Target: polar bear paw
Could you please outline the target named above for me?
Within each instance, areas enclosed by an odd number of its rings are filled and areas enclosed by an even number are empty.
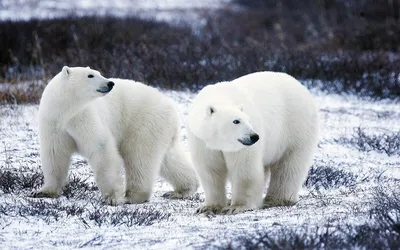
[[[296,204],[297,203],[296,201],[280,199],[270,197],[266,197],[264,200],[263,204],[263,208],[267,208],[283,206],[292,206]]]
[[[125,203],[130,204],[137,204],[144,203],[148,201],[149,201],[150,196],[150,192],[141,191],[137,191],[127,190],[125,193]]]
[[[221,214],[227,214],[227,215],[231,214],[231,215],[253,210],[253,209],[246,206],[236,206],[232,205],[234,206],[229,206],[225,207],[221,210]]]
[[[208,213],[215,214],[219,214],[223,207],[219,205],[205,205],[201,207],[196,210],[197,215],[198,214],[203,213],[210,214]]]
[[[113,206],[117,206],[123,203],[123,199],[120,197],[114,194],[109,194],[111,195],[105,195],[103,199],[103,201],[106,205]]]
[[[185,190],[177,191],[170,191],[163,194],[162,197],[169,199],[185,199],[191,197],[193,193],[193,191],[189,189]]]
[[[123,192],[121,189],[116,188],[114,189],[110,189],[106,191],[103,190],[102,195],[102,200],[104,204],[112,206],[117,206],[124,203]]]

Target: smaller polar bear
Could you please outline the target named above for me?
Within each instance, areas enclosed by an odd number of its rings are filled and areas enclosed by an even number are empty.
[[[258,72],[241,77],[230,82],[223,82],[207,86],[195,97],[188,115],[188,142],[194,165],[205,193],[205,203],[196,212],[236,213],[261,207],[292,205],[297,202],[299,191],[306,178],[318,140],[318,125],[317,108],[313,98],[309,91],[294,78],[284,73],[270,72]],[[225,188],[227,178],[230,178],[232,195],[230,204],[227,200]],[[269,178],[269,183],[266,196],[263,201],[263,191]]]
[[[52,79],[44,90],[40,103],[39,112],[40,153],[45,181],[40,191],[34,193],[34,197],[59,197],[67,178],[71,155],[76,152],[88,158],[94,173],[96,182],[107,204],[116,205],[123,201],[123,181],[119,167],[124,166],[126,178],[125,199],[126,203],[141,203],[148,200],[152,192],[152,186],[159,173],[174,187],[175,192],[168,192],[165,196],[172,198],[180,198],[191,194],[197,190],[198,182],[196,174],[189,157],[185,153],[180,141],[180,127],[179,116],[176,106],[171,100],[155,89],[140,83],[129,80],[117,79],[106,79],[97,71],[89,68],[64,66],[61,72]]]

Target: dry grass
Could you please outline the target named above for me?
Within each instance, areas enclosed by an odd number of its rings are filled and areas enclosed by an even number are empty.
[[[398,99],[400,95],[400,33],[399,16],[397,10],[387,5],[391,2],[397,6],[397,1],[388,1],[378,6],[375,2],[368,0],[362,6],[348,5],[343,1],[305,1],[299,2],[291,0],[277,1],[239,1],[235,1],[248,7],[241,11],[224,10],[217,13],[202,13],[207,22],[206,26],[195,32],[184,25],[177,27],[162,23],[129,17],[125,18],[105,17],[72,17],[49,20],[35,20],[16,22],[4,21],[0,23],[0,47],[7,48],[0,51],[0,82],[30,82],[49,79],[65,65],[76,66],[90,66],[103,72],[105,76],[135,79],[165,89],[187,89],[195,91],[210,83],[231,79],[255,71],[269,70],[286,72],[298,78],[316,80],[310,87],[316,87],[328,92],[341,93],[349,93],[376,98]],[[0,92],[0,102],[5,103],[17,102],[22,103],[39,101],[42,88],[21,91],[2,88]],[[325,84],[320,84],[317,80],[322,80]]]

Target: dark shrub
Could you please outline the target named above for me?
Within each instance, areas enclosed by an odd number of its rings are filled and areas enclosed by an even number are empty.
[[[349,4],[344,1],[296,1],[292,0],[276,1],[239,1],[237,3],[252,7],[238,10],[228,8],[217,11],[198,11],[207,21],[205,26],[194,31],[186,25],[173,26],[163,23],[130,17],[123,18],[109,17],[69,17],[50,20],[8,21],[0,21],[0,48],[6,48],[0,51],[0,80],[8,82],[35,81],[39,79],[51,79],[64,65],[77,66],[90,66],[101,71],[107,77],[129,78],[162,88],[179,90],[186,89],[196,91],[208,84],[220,81],[230,80],[251,72],[269,70],[286,72],[298,78],[308,80],[309,87],[316,87],[328,92],[339,93],[349,93],[376,98],[387,98],[398,99],[400,95],[400,57],[398,53],[400,44],[400,30],[397,3],[387,1],[382,4],[377,4],[371,0]],[[32,84],[31,91],[6,88],[0,90],[0,101],[5,102],[37,102],[44,86]]]
[[[0,190],[6,193],[17,193],[23,190],[31,190],[39,188],[43,183],[43,175],[39,171],[35,172],[24,170],[16,171],[18,170],[4,170],[0,169]]]
[[[382,189],[377,189],[374,193],[370,211],[370,220],[359,225],[355,224],[353,220],[357,220],[359,215],[349,208],[348,214],[351,215],[341,219],[340,224],[328,224],[318,227],[312,227],[307,224],[297,227],[290,227],[278,225],[271,226],[260,232],[255,235],[239,236],[237,240],[230,243],[226,248],[231,249],[331,249],[351,249],[355,248],[366,249],[400,249],[400,196],[398,191],[385,191]],[[219,249],[210,241],[207,248]]]
[[[315,190],[324,189],[330,189],[342,187],[353,188],[357,185],[357,177],[354,173],[345,171],[340,169],[336,169],[331,167],[324,167],[320,166],[318,167],[314,165],[309,171],[308,176],[304,184],[308,188],[317,189]]]
[[[139,208],[132,209],[128,208],[122,208],[112,212],[106,209],[108,208],[102,205],[98,205],[89,211],[88,218],[94,222],[97,226],[108,225],[116,226],[123,225],[130,227],[137,225],[142,225],[146,226],[151,225],[156,222],[163,220],[167,220],[170,216],[170,214],[157,210],[153,207]]]
[[[384,133],[377,135],[368,135],[362,128],[358,127],[350,138],[344,137],[338,138],[340,139],[335,140],[337,143],[350,145],[356,148],[360,151],[368,152],[370,151],[374,151],[387,154],[388,156],[395,155],[400,155],[400,132],[394,133]]]

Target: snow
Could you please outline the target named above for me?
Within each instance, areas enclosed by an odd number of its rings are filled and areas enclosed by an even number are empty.
[[[199,0],[195,1],[179,0],[148,0],[144,1],[136,0],[113,0],[115,1],[101,0],[94,1],[88,0],[80,0],[76,1],[62,0],[57,1],[51,0],[4,0],[0,2],[0,20],[28,20],[33,18],[44,19],[54,18],[72,15],[75,16],[84,16],[93,15],[100,16],[109,15],[121,17],[126,16],[133,16],[141,18],[168,22],[172,24],[179,24],[182,22],[188,23],[194,27],[204,25],[206,21],[202,16],[202,12],[208,12],[224,8],[235,8],[235,6],[229,5],[230,0]]]
[[[362,127],[368,135],[400,131],[400,114],[399,103],[387,100],[374,102],[360,99],[354,96],[329,95],[313,90],[320,108],[321,130],[321,139],[314,160],[314,167],[320,168],[327,167],[343,170],[356,175],[356,183],[352,188],[345,185],[336,188],[326,189],[303,188],[299,203],[292,207],[274,208],[252,211],[236,215],[196,215],[194,210],[202,204],[204,197],[203,189],[198,189],[198,195],[188,200],[168,200],[161,197],[163,193],[172,190],[168,184],[160,178],[154,186],[154,193],[149,202],[144,204],[109,207],[101,204],[99,191],[83,190],[83,195],[68,198],[64,196],[56,200],[42,199],[51,204],[57,201],[63,206],[77,205],[85,210],[81,215],[74,216],[58,211],[59,217],[24,215],[21,207],[30,205],[32,201],[39,201],[28,197],[29,190],[8,194],[0,194],[0,212],[2,206],[8,207],[9,211],[0,214],[0,244],[2,249],[46,249],[59,248],[63,249],[78,248],[88,249],[96,247],[104,249],[193,249],[208,246],[226,246],[241,236],[254,234],[267,229],[278,229],[284,226],[295,228],[306,224],[315,227],[338,223],[362,224],[370,219],[367,212],[370,207],[373,188],[381,185],[380,180],[385,177],[385,187],[389,188],[395,186],[400,177],[399,171],[400,163],[399,155],[389,156],[374,151],[361,152],[350,145],[340,144],[333,140],[342,137],[351,137],[357,127]],[[17,172],[28,171],[36,172],[40,167],[39,148],[37,128],[37,105],[2,105],[0,109],[0,166],[4,169],[11,169]],[[138,210],[145,211],[156,211],[168,215],[164,219],[156,220],[150,225],[137,225],[129,226],[125,223],[114,225],[110,222],[110,214],[117,211],[125,211],[132,212]],[[186,141],[185,121],[188,106],[196,93],[172,91],[164,92],[178,103],[182,117],[182,140]],[[95,185],[90,167],[80,156],[74,156],[71,168],[70,175],[78,176],[87,183]],[[99,226],[89,215],[96,210],[100,211],[105,221]]]

